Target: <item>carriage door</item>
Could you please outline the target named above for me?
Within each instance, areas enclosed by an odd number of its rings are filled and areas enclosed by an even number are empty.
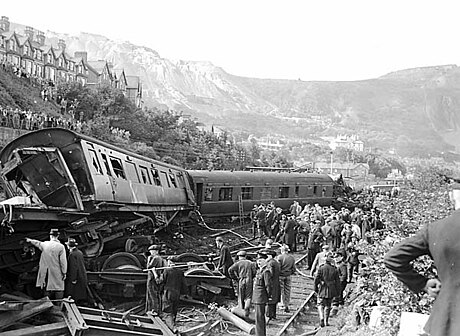
[[[201,206],[203,198],[203,183],[197,183],[196,186],[196,197],[197,205],[200,206]]]
[[[93,181],[95,197],[96,200],[109,201],[114,201],[114,196],[112,187],[111,174],[109,167],[106,166],[106,162],[101,158],[103,160],[100,160],[94,147],[91,143],[86,143],[88,148],[83,147],[87,152],[87,163],[91,173],[91,177]]]

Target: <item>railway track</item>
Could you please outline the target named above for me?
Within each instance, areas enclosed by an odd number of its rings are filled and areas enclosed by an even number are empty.
[[[272,336],[280,336],[310,334],[315,334],[319,329],[319,319],[316,307],[316,296],[314,293],[314,279],[309,277],[309,272],[307,269],[307,263],[306,254],[302,252],[293,253],[296,260],[296,266],[298,271],[292,276],[291,289],[291,295],[290,310],[289,314],[278,308],[277,313],[277,318],[269,323],[267,327],[267,335]]]

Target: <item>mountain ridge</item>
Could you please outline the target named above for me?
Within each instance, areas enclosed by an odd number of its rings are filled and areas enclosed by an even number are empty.
[[[398,70],[375,78],[356,81],[309,81],[278,79],[261,79],[237,76],[228,73],[223,69],[207,61],[172,60],[161,57],[158,52],[149,47],[135,45],[128,41],[115,41],[100,35],[85,33],[74,35],[46,32],[48,40],[56,45],[58,39],[65,39],[67,52],[71,55],[76,51],[87,51],[89,61],[102,59],[112,62],[115,68],[124,68],[127,74],[139,76],[143,83],[145,104],[149,106],[162,106],[191,115],[206,123],[223,125],[231,131],[248,135],[252,133],[258,136],[269,134],[290,138],[318,139],[339,134],[357,134],[365,143],[366,147],[378,148],[385,151],[394,150],[403,156],[436,155],[453,151],[460,152],[459,112],[460,108],[460,69],[453,64]]]

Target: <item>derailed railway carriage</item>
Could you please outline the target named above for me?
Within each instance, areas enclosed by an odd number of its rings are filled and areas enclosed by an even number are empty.
[[[0,228],[2,245],[0,252],[0,270],[5,268],[20,273],[29,269],[28,260],[34,260],[23,240],[28,237],[47,240],[49,228],[61,228],[67,237],[74,237],[87,257],[98,257],[106,247],[114,248],[124,246],[126,251],[134,252],[140,244],[147,246],[152,243],[155,232],[172,223],[189,220],[189,214],[196,206],[186,170],[129,152],[98,140],[68,130],[55,128],[31,132],[14,140],[6,146],[0,154],[2,169],[1,174],[8,199],[3,206],[4,218]]]
[[[189,170],[198,206],[204,217],[237,216],[240,212],[240,207],[244,214],[248,214],[255,204],[274,202],[276,206],[286,209],[296,200],[302,205],[307,203],[312,204],[331,205],[334,199],[334,187],[335,183],[328,175],[322,174],[299,172],[273,172],[251,171],[207,171],[203,170],[197,171]]]

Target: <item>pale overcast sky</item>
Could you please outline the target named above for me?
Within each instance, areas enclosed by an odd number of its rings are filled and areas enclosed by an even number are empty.
[[[206,60],[232,74],[250,77],[313,80],[357,80],[377,77],[389,72],[414,67],[460,63],[460,21],[459,16],[460,2],[443,0],[432,1],[420,0],[315,0],[130,0],[126,1],[86,0],[71,1],[61,0],[25,0],[21,1],[1,1],[0,15],[9,17],[10,21],[31,26],[39,30],[66,33],[86,32],[100,34],[112,39],[125,40],[154,49],[164,58],[189,60]]]

